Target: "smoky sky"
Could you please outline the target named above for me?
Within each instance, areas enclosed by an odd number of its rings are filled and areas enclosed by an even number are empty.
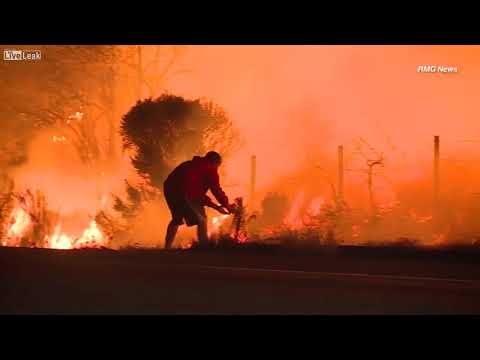
[[[479,111],[476,88],[480,78],[480,46],[252,46],[188,46],[185,60],[193,71],[187,75],[171,79],[168,85],[169,91],[192,97],[208,97],[225,108],[246,139],[246,145],[230,164],[230,174],[247,182],[249,154],[256,154],[261,168],[258,174],[259,186],[268,186],[276,175],[284,175],[303,166],[318,154],[334,157],[337,145],[345,144],[347,153],[354,146],[352,141],[359,137],[366,139],[371,146],[385,153],[390,166],[399,166],[397,179],[411,180],[430,173],[433,135],[441,135],[442,155],[451,157],[470,158],[480,151],[480,145],[465,140],[480,139]],[[456,66],[459,72],[447,74],[416,72],[419,65]]]

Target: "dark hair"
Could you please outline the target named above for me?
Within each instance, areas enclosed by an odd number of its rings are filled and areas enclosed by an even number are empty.
[[[219,164],[221,163],[222,159],[219,153],[218,153],[214,151],[209,151],[205,156],[205,158],[214,163]]]

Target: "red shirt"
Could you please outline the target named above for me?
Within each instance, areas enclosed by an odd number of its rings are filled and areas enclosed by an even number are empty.
[[[164,191],[173,194],[182,195],[190,200],[199,201],[204,205],[209,205],[213,204],[212,200],[205,194],[210,190],[215,197],[222,206],[228,206],[228,198],[222,189],[219,183],[219,177],[217,169],[210,161],[202,157],[195,156],[192,160],[183,162],[172,171],[164,183]]]

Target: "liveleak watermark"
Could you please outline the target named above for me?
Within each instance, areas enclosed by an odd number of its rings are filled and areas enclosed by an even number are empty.
[[[4,49],[3,56],[4,61],[32,61],[41,60],[41,51],[39,50],[26,50],[8,49]]]

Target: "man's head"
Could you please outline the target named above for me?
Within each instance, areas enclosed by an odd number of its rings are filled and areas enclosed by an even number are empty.
[[[214,151],[209,151],[205,156],[206,159],[214,165],[218,167],[219,166],[221,165],[222,159],[219,153],[218,153]]]

